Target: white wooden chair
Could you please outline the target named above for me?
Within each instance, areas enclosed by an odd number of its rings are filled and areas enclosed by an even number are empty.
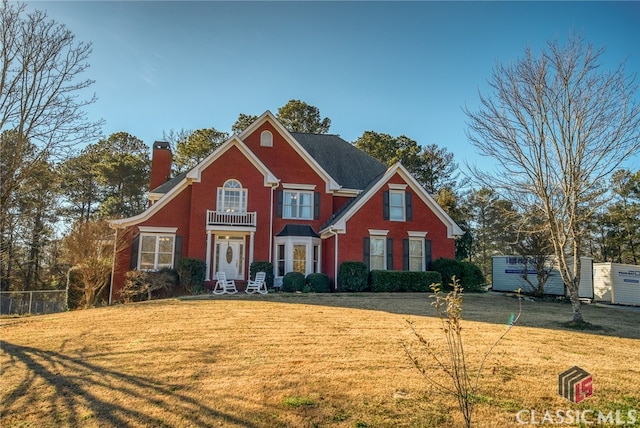
[[[257,272],[254,280],[249,279],[246,286],[245,293],[251,294],[255,293],[266,294],[268,293],[265,280],[266,276],[266,272]]]
[[[220,271],[216,273],[217,280],[215,286],[213,290],[213,294],[217,294],[218,295],[227,293],[230,294],[234,294],[238,292],[234,280],[227,280],[225,272]]]

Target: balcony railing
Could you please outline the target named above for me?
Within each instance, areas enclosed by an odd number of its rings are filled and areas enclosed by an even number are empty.
[[[256,212],[220,212],[207,210],[207,225],[244,226],[256,226]]]

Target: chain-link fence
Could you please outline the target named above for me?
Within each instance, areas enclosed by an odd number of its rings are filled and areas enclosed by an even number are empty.
[[[67,294],[66,290],[37,290],[35,291],[4,291],[0,292],[0,315],[25,315],[46,314],[67,311]]]

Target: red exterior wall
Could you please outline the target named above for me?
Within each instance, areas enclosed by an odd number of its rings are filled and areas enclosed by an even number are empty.
[[[412,220],[403,222],[386,220],[383,219],[383,191],[389,189],[386,182],[379,191],[374,194],[360,210],[348,220],[346,225],[347,235],[341,235],[339,241],[339,261],[363,261],[363,238],[370,236],[369,229],[388,230],[387,238],[393,239],[393,270],[402,270],[403,266],[402,240],[408,238],[408,231],[427,232],[425,239],[432,241],[432,260],[442,257],[453,258],[455,245],[454,240],[447,237],[447,228],[433,212],[410,187],[405,190],[412,193]],[[388,183],[401,184],[406,184],[400,175],[396,174],[390,179]]]
[[[326,183],[280,134],[276,130],[271,124],[267,122],[246,138],[245,143],[257,156],[280,180],[281,184],[276,190],[283,190],[282,183],[292,183],[310,185],[315,185],[315,191],[320,193],[320,213],[319,220],[301,220],[277,218],[274,212],[274,219],[273,234],[277,234],[286,224],[303,224],[312,226],[315,231],[319,232],[320,228],[333,213],[333,195],[326,192]],[[270,130],[273,136],[273,147],[260,147],[260,134],[265,130]]]
[[[185,250],[189,245],[190,236],[189,231],[189,211],[191,196],[191,187],[187,187],[156,213],[149,219],[135,226],[130,227],[124,230],[119,230],[118,235],[122,240],[117,244],[121,251],[117,251],[113,277],[112,300],[117,301],[124,282],[124,274],[130,270],[131,256],[131,244],[134,237],[139,233],[139,226],[172,227],[177,227],[176,236],[182,236],[182,253],[183,257],[190,257]]]

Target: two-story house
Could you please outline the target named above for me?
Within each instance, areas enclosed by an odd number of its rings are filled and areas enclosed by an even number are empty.
[[[335,290],[338,268],[343,261],[364,261],[370,269],[403,270],[426,270],[431,260],[441,257],[454,258],[454,239],[463,232],[405,168],[399,163],[388,167],[337,136],[288,132],[268,110],[243,132],[230,138],[190,171],[170,179],[171,153],[168,143],[154,143],[148,209],[136,216],[111,222],[120,243],[114,262],[110,299],[116,302],[123,284],[125,271],[136,269],[155,270],[165,267],[174,267],[181,257],[197,258],[206,262],[206,281],[213,281],[217,271],[225,271],[229,279],[247,280],[252,261],[271,261],[277,282],[288,272],[297,271],[304,273],[321,272],[329,275]]]

